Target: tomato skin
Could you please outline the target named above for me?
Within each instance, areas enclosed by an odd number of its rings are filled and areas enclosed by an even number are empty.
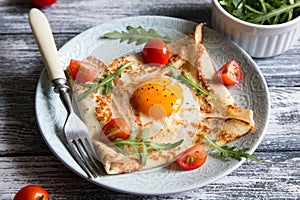
[[[145,63],[155,66],[162,65],[166,65],[164,64],[168,63],[169,57],[169,50],[166,44],[161,40],[157,39],[153,39],[153,40],[148,41],[144,47],[142,53],[142,57]]]
[[[130,136],[130,132],[129,127],[127,123],[124,118],[115,118],[111,120],[102,128],[102,130],[100,134],[100,140],[103,142],[111,142],[117,139],[118,138],[125,140],[129,138]]]
[[[39,7],[46,7],[51,5],[57,2],[55,1],[57,0],[31,0],[31,2],[35,5]]]
[[[20,189],[16,194],[13,200],[41,200],[41,199],[45,200],[49,200],[49,195],[47,191],[41,187],[37,185],[29,185]]]
[[[225,85],[230,86],[236,84],[238,84],[242,79],[242,71],[239,65],[236,60],[232,59],[221,67],[218,71],[217,74],[218,79]]]
[[[202,166],[206,161],[207,157],[207,153],[203,146],[202,146],[199,144],[195,144],[195,145],[191,147],[179,155],[177,159],[176,160],[177,163],[182,169],[187,170],[193,170],[198,168]]]
[[[94,65],[86,61],[82,61],[71,59],[70,62],[70,71],[75,80],[79,81],[84,83],[93,79],[95,76],[97,72],[97,67]]]

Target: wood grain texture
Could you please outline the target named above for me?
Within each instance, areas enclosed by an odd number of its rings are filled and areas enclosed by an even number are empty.
[[[122,18],[131,16],[148,15],[160,15],[178,17],[195,21],[209,21],[210,17],[210,0],[193,0],[183,1],[179,0],[165,1],[150,0],[146,1],[140,0],[135,0],[124,2],[117,2],[113,0],[102,1],[96,0],[75,1],[71,0],[62,0],[50,7],[43,9],[45,15],[49,18],[49,22],[52,28],[54,33],[77,33],[99,24],[109,21],[116,18]],[[27,24],[28,12],[32,6],[28,1],[18,0],[13,1],[5,0],[0,0],[0,8],[5,11],[0,13],[2,24],[0,28],[0,33],[26,33],[30,32],[28,22]]]
[[[46,188],[53,199],[121,199],[188,199],[236,199],[240,198],[253,199],[275,199],[279,197],[285,197],[282,199],[296,199],[299,194],[300,184],[298,177],[300,172],[299,153],[295,154],[292,152],[276,152],[271,156],[267,153],[258,153],[258,157],[262,158],[262,163],[258,164],[248,161],[232,173],[211,184],[201,188],[191,191],[184,192],[180,194],[157,196],[134,196],[111,191],[88,182],[74,175],[70,170],[65,167],[53,156],[36,156],[29,159],[26,157],[12,157],[0,158],[0,173],[3,182],[7,182],[11,184],[2,185],[0,189],[0,194],[6,194],[1,196],[1,199],[12,199],[14,193],[21,187],[29,183],[34,183],[39,184]],[[246,191],[241,193],[237,191]],[[10,170],[14,167],[14,171]],[[44,166],[47,162],[47,167]]]
[[[67,168],[55,158],[41,137],[36,121],[34,104],[36,86],[40,75],[44,67],[40,54],[28,24],[28,12],[32,6],[29,0],[0,0],[0,72],[1,76],[0,85],[0,200],[12,199],[17,190],[28,184],[39,184],[44,186],[51,195],[52,199],[178,199],[300,199],[300,73],[300,37],[290,50],[278,56],[264,59],[255,59],[266,80],[270,90],[271,110],[269,125],[263,140],[254,154],[262,161],[259,165],[248,161],[232,173],[209,185],[194,190],[172,195],[148,196],[137,196],[119,193],[94,185],[79,177]],[[79,1],[73,0],[58,0],[56,4],[43,10],[50,22],[58,48],[82,31],[104,22],[123,17],[143,15],[162,15],[182,18],[198,22],[206,22],[210,26],[210,0],[189,0],[185,1],[177,0],[166,1],[160,0],[152,0],[146,1],[138,0],[118,1],[106,0],[108,1],[90,0]]]

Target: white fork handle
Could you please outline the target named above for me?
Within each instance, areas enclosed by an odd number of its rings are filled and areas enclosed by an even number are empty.
[[[50,26],[48,21],[45,15],[39,10],[35,8],[34,8],[30,10],[29,15],[29,22],[33,33],[40,50],[45,65],[48,73],[52,81],[56,79],[66,79],[63,69],[62,69],[56,46]]]

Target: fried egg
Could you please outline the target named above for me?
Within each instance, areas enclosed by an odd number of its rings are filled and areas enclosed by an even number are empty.
[[[135,61],[137,63],[132,66],[130,70],[124,71],[122,76],[116,84],[111,96],[112,96],[111,102],[112,118],[122,117],[126,120],[132,131],[137,130],[141,131],[147,128],[151,131],[148,136],[150,140],[161,142],[176,142],[181,139],[185,138],[185,143],[192,143],[192,141],[186,138],[187,133],[192,132],[196,134],[199,121],[201,117],[200,108],[196,97],[191,88],[187,86],[171,76],[168,68],[159,68],[140,63]],[[131,61],[129,56],[126,62]]]
[[[101,128],[112,119],[117,118],[124,118],[132,132],[137,130],[141,133],[145,129],[150,129],[148,139],[160,143],[174,143],[184,138],[184,142],[188,145],[193,143],[191,135],[186,134],[197,134],[201,116],[200,107],[194,91],[186,85],[182,83],[178,80],[172,77],[169,68],[163,67],[154,67],[143,63],[138,55],[132,56],[129,55],[118,59],[107,66],[103,73],[109,71],[112,73],[121,66],[129,62],[136,62],[131,66],[123,71],[121,77],[115,80],[113,89],[109,95],[104,95],[100,89],[97,94],[93,94],[88,98],[83,99],[80,106],[81,112],[86,121],[89,121],[88,126],[93,139],[98,140]],[[90,104],[91,98],[96,103]],[[93,61],[94,57],[88,60]],[[96,122],[94,115],[96,116]]]

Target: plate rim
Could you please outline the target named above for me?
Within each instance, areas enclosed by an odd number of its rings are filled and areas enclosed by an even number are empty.
[[[39,111],[37,106],[38,98],[38,92],[42,85],[42,76],[48,73],[44,68],[40,76],[38,82],[36,89],[35,100],[35,113],[39,130],[45,142],[53,154],[68,168],[76,174],[90,182],[99,186],[115,191],[132,194],[141,195],[162,195],[178,193],[183,192],[202,187],[208,184],[210,184],[223,177],[226,176],[239,167],[244,163],[246,159],[242,159],[242,161],[237,162],[234,166],[226,171],[220,175],[216,176],[212,179],[196,186],[192,185],[188,187],[181,188],[180,190],[164,192],[162,191],[151,192],[147,192],[128,190],[121,189],[107,185],[104,183],[97,181],[99,179],[90,179],[82,172],[77,171],[71,164],[65,161],[59,153],[55,151],[51,144],[47,139],[43,132],[42,127],[41,120],[39,116]],[[151,15],[144,15],[142,16],[133,16],[119,19],[115,19],[92,27],[76,35],[66,42],[59,50],[59,52],[62,51],[63,47],[67,45],[77,38],[77,37],[81,36],[94,29],[96,29],[109,24],[118,23],[123,21],[138,20],[150,18],[155,19],[159,19],[175,21],[181,22],[181,23],[197,25],[197,23],[192,21],[174,17],[163,16]],[[270,116],[270,99],[269,90],[265,79],[262,73],[259,68],[255,62],[243,49],[233,42],[231,41],[247,58],[252,60],[254,64],[255,70],[261,77],[264,85],[268,105],[267,106],[267,115],[265,119],[265,123],[261,133],[259,137],[251,147],[249,152],[252,153],[255,151],[263,139],[266,133],[269,120]],[[211,28],[205,27],[207,28],[212,30]]]

